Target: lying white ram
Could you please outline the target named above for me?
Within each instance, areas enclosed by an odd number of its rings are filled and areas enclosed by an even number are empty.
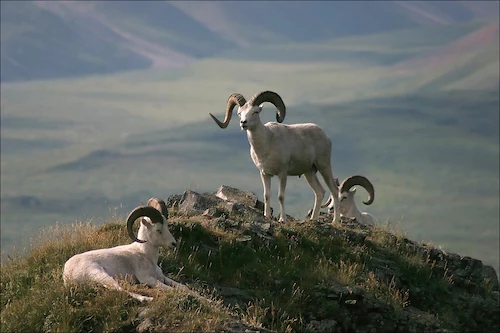
[[[359,223],[367,225],[374,225],[374,218],[369,214],[365,212],[361,212],[357,207],[354,198],[356,192],[356,188],[351,188],[357,185],[362,186],[367,191],[369,195],[368,201],[363,201],[364,205],[369,205],[373,203],[375,194],[373,185],[366,177],[358,175],[347,177],[340,185],[337,178],[333,178],[339,189],[339,213],[343,216],[350,218],[355,218]],[[324,208],[330,203],[332,198],[330,197],[326,204],[321,207]]]
[[[131,244],[118,246],[110,248],[94,250],[75,255],[65,263],[63,274],[64,284],[67,285],[71,282],[76,283],[85,281],[96,282],[112,289],[122,290],[117,279],[130,277],[143,284],[153,287],[159,287],[165,289],[179,288],[189,290],[189,288],[166,277],[158,265],[159,247],[172,248],[176,247],[176,241],[168,229],[168,212],[164,201],[157,198],[151,198],[146,205],[135,208],[129,215],[127,219],[127,228],[129,236],[135,241]],[[132,227],[135,220],[142,216],[141,223],[138,233],[138,239],[134,234]],[[138,301],[151,300],[153,298],[126,291]]]
[[[241,94],[235,93],[230,96],[227,103],[225,117],[223,122],[219,121],[213,114],[209,114],[219,126],[224,129],[228,126],[234,107],[238,105],[238,115],[240,119],[240,127],[247,132],[251,157],[254,163],[259,170],[264,189],[264,213],[265,217],[271,217],[270,196],[271,177],[278,176],[279,180],[278,198],[280,206],[280,216],[279,221],[286,222],[286,217],[284,203],[287,176],[299,176],[303,175],[315,194],[315,202],[311,218],[315,219],[319,216],[319,212],[325,192],[315,172],[319,171],[331,192],[333,200],[329,207],[335,211],[334,223],[339,222],[338,203],[338,189],[334,182],[331,167],[331,140],[323,130],[318,125],[311,123],[296,124],[290,125],[281,124],[285,117],[286,109],[283,101],[279,95],[271,91],[264,91],[256,94],[247,102]],[[262,123],[259,117],[264,102],[271,102],[277,109],[277,122]]]

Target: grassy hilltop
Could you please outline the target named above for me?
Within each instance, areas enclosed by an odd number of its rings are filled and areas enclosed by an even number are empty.
[[[497,331],[500,318],[498,280],[483,273],[489,269],[476,260],[443,252],[430,246],[409,241],[402,232],[388,225],[367,228],[353,222],[331,226],[331,215],[324,214],[318,223],[292,219],[285,226],[269,220],[258,221],[261,212],[240,203],[230,211],[219,207],[215,213],[188,215],[180,214],[179,206],[169,201],[171,230],[178,243],[176,251],[160,251],[160,264],[166,275],[191,287],[206,298],[188,296],[178,292],[169,292],[123,283],[124,287],[155,297],[154,302],[143,304],[133,300],[123,293],[89,285],[65,288],[62,282],[62,268],[65,261],[74,254],[93,249],[129,243],[124,221],[116,217],[97,227],[92,221],[48,228],[33,243],[27,254],[1,263],[1,332],[78,332],[105,331],[109,332],[164,331],[238,331],[250,330],[288,332],[298,331],[351,332],[367,332],[374,328],[377,332],[437,332],[443,329],[454,332]]]
[[[475,273],[490,264],[500,273],[499,175],[500,147],[499,44],[498,1],[437,2],[213,2],[175,1],[111,2],[1,1],[1,29],[0,214],[2,331],[132,331],[146,328],[209,331],[255,329],[333,331],[394,331],[432,331],[440,327],[455,331],[497,331],[498,290]],[[360,173],[372,180],[378,197],[369,210],[382,224],[401,225],[410,239],[436,245],[419,247],[384,225],[368,231],[353,225],[329,227],[327,219],[318,225],[296,221],[268,232],[247,230],[248,216],[205,217],[201,215],[172,217],[172,231],[181,244],[176,252],[162,251],[161,260],[164,271],[212,299],[211,303],[176,294],[129,286],[159,296],[148,312],[123,294],[92,287],[65,290],[61,278],[62,263],[76,252],[130,242],[124,232],[123,215],[151,196],[163,197],[189,189],[201,192],[226,184],[263,195],[258,173],[250,158],[248,140],[234,120],[224,132],[209,118],[208,111],[222,117],[228,95],[236,91],[249,96],[266,88],[281,94],[287,106],[286,124],[305,122],[320,123],[332,140],[332,169],[338,178]],[[303,178],[289,180],[286,193],[287,213],[301,219],[312,205],[314,196]],[[274,108],[267,103],[260,119],[274,122]],[[277,208],[277,180],[273,180],[271,204]],[[23,256],[11,248],[28,246],[33,245]],[[465,256],[442,257],[442,249]],[[358,205],[366,193],[358,191]]]

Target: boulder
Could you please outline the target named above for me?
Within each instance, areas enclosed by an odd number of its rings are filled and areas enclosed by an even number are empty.
[[[226,201],[235,202],[252,207],[256,207],[258,201],[257,196],[255,193],[248,191],[244,191],[225,185],[221,185],[218,190],[214,192],[215,196],[216,196]]]
[[[207,209],[212,208],[218,205],[224,201],[212,194],[200,194],[190,190],[186,190],[183,194],[180,200],[178,213],[181,215],[202,215]]]
[[[226,185],[222,185],[219,189],[212,193],[216,196],[228,202],[236,203],[240,206],[254,208],[262,214],[264,211],[264,203],[258,199],[256,194],[252,192],[248,191],[243,191]],[[273,211],[271,207],[271,214]]]

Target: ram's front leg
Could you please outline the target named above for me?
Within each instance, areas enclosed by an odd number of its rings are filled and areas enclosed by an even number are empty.
[[[281,173],[283,174],[278,175],[279,180],[278,199],[280,206],[280,215],[279,222],[281,222],[285,223],[286,221],[285,204],[284,206],[285,195],[285,191],[287,180],[287,174],[285,173]]]
[[[171,290],[174,288],[166,283],[164,283],[168,281],[164,279],[162,275],[156,274],[153,276],[143,277],[138,281],[141,283],[145,284],[150,287],[155,288],[160,288],[166,290]]]
[[[270,202],[271,181],[271,176],[267,175],[265,175],[261,170],[260,174],[264,190],[263,197],[264,195],[264,216],[268,218],[272,218]]]
[[[157,283],[161,285],[162,288],[167,289],[176,288],[180,289],[189,290],[189,288],[184,285],[177,282],[171,279],[164,275],[160,267],[156,266],[156,277]]]
[[[162,289],[169,290],[176,288],[184,289],[190,289],[185,286],[172,280],[164,275],[163,272],[159,266],[154,267],[154,273],[150,276],[142,276],[139,278],[139,282],[144,283],[151,287],[158,287]]]
[[[168,286],[186,291],[191,291],[188,287],[169,278],[165,276],[163,276],[163,283]]]
[[[163,278],[163,283],[159,282],[159,283],[163,284],[165,289],[170,289],[174,288],[182,291],[188,294],[206,299],[206,298],[198,294],[194,291],[192,290],[188,287],[183,284],[177,282],[163,275],[162,280]]]

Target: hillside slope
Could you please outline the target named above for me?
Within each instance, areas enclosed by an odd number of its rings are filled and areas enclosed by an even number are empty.
[[[33,79],[88,75],[94,73],[100,73],[104,74],[150,67],[150,60],[124,46],[124,38],[111,31],[102,31],[97,23],[89,22],[94,26],[92,31],[83,31],[78,28],[78,20],[74,23],[69,23],[59,16],[51,12],[39,8],[31,2],[1,1],[1,81],[16,81]]]
[[[123,293],[89,285],[63,288],[61,273],[64,262],[74,254],[92,249],[112,246],[129,242],[123,221],[118,217],[98,228],[91,223],[63,227],[57,226],[47,229],[25,256],[2,262],[0,291],[1,301],[1,332],[24,331],[67,331],[78,332],[99,331],[158,332],[176,330],[190,332],[214,331],[237,332],[247,329],[265,332],[368,332],[444,332],[498,332],[500,320],[498,278],[493,269],[470,257],[464,257],[409,240],[402,234],[390,230],[387,226],[367,227],[346,219],[339,225],[331,226],[332,215],[323,215],[320,221],[312,223],[292,219],[285,225],[264,218],[256,195],[223,186],[224,200],[211,193],[200,194],[191,191],[169,197],[170,228],[179,245],[175,251],[160,251],[160,264],[165,273],[172,278],[188,285],[206,298],[159,290],[122,283],[123,287],[155,297],[152,303],[139,304]]]
[[[63,1],[1,1],[1,60],[2,68],[1,81],[6,82],[63,77],[73,77],[112,73],[149,68],[180,68],[199,59],[213,56],[223,51],[242,50],[252,46],[292,42],[319,42],[338,37],[388,32],[411,28],[454,25],[477,19],[495,20],[493,13],[498,11],[498,2],[420,2],[408,3],[401,1],[373,2],[369,1],[293,2],[270,1],[266,2],[249,2],[143,1],[139,2],[121,1],[87,1],[83,2]]]
[[[409,91],[413,90],[430,92],[441,90],[480,90],[484,89],[499,90],[499,52],[500,48],[499,41],[499,22],[492,22],[464,36],[445,45],[397,63],[390,67],[391,70],[412,78],[401,84],[396,90]]]

